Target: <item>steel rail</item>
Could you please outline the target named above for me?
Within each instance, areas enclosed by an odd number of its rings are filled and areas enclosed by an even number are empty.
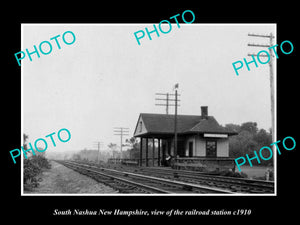
[[[136,167],[129,167],[125,166],[127,167],[122,167],[122,169],[129,169],[129,171],[133,170],[137,173],[143,173],[141,174],[148,173],[155,174],[154,176],[160,175],[161,176],[171,176],[177,178],[190,179],[197,183],[204,183],[211,182],[210,185],[221,186],[224,188],[224,184],[232,185],[227,187],[227,189],[236,191],[239,190],[246,193],[250,192],[251,193],[274,193],[274,182],[270,181],[255,180],[251,179],[233,177],[229,177],[209,174],[204,172],[178,170],[163,168],[145,167],[137,169]],[[92,166],[95,168],[100,168],[97,166]]]
[[[148,182],[154,182],[154,185],[163,184],[172,185],[177,187],[177,190],[184,190],[188,192],[192,192],[197,190],[199,191],[203,191],[211,193],[236,194],[238,192],[232,192],[227,190],[216,188],[209,187],[191,183],[188,183],[180,181],[176,181],[168,179],[139,174],[135,173],[119,171],[119,170],[110,169],[106,168],[93,166],[85,164],[78,163],[72,162],[67,162],[65,161],[61,164],[66,164],[79,167],[79,168],[87,170],[97,174],[119,180],[126,183],[130,183],[130,184],[139,186],[144,188],[151,189],[155,190],[160,193],[175,193],[177,192],[172,192],[164,189],[155,187],[148,185],[143,184],[135,181],[130,181],[130,180],[118,177],[119,176],[125,176],[128,178],[142,180]],[[86,167],[92,167],[102,171],[113,173],[114,175],[109,174],[100,172]]]
[[[127,183],[135,186],[160,193],[163,193],[170,194],[171,192],[161,189],[147,185],[136,182],[135,182],[118,177],[110,175],[94,170],[82,167],[81,165],[76,165],[77,168],[84,168],[85,170],[96,174],[99,175],[123,182],[127,184]],[[71,167],[74,166],[74,163],[64,162],[63,163],[60,161],[55,161],[64,165],[70,165]]]
[[[274,182],[270,181],[266,181],[251,179],[240,178],[234,177],[228,177],[197,172],[187,171],[178,170],[162,169],[163,170],[152,168],[148,168],[150,169],[143,169],[141,170],[147,172],[151,172],[155,171],[155,173],[170,175],[174,175],[175,176],[189,178],[198,180],[199,179],[205,179],[214,181],[219,182],[217,181],[233,184],[245,185],[254,187],[263,188],[267,188],[274,189]]]

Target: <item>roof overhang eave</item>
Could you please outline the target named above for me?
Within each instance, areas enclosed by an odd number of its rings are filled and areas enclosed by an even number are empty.
[[[134,135],[134,137],[149,138],[168,138],[173,136],[174,134],[175,133],[163,132],[148,132],[146,133]]]

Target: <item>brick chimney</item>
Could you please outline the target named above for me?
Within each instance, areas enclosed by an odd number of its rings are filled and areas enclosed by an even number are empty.
[[[201,116],[205,118],[209,117],[208,116],[208,106],[201,106]]]

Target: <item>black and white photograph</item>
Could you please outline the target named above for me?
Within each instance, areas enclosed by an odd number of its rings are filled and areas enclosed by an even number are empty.
[[[23,156],[23,195],[42,194],[102,194],[115,195],[132,194],[213,195],[276,194],[276,166],[272,153],[267,150],[259,152],[261,148],[274,142],[272,119],[275,119],[276,71],[275,51],[269,48],[276,44],[276,24],[187,24],[166,23],[156,26],[152,24],[22,24],[22,47],[27,53],[22,61],[23,135],[27,158]],[[240,60],[245,67],[236,74],[233,62]],[[137,31],[147,34],[138,44],[135,34]],[[42,166],[41,173],[33,174],[35,163]],[[268,45],[256,46],[252,43],[263,43]],[[265,58],[256,53],[262,51]],[[251,57],[250,53],[255,55],[254,62]],[[259,155],[256,159],[254,149]],[[160,32],[169,30],[167,34]],[[61,128],[68,130],[59,132]]]
[[[10,8],[4,17],[3,44],[3,107],[5,130],[2,160],[3,220],[21,218],[23,223],[39,224],[45,222],[60,224],[82,223],[103,224],[166,224],[243,223],[272,223],[280,219],[293,220],[297,216],[298,207],[290,205],[296,200],[297,193],[298,155],[297,144],[298,128],[297,89],[298,43],[295,7],[287,3],[277,5],[264,2],[232,5],[228,2],[182,7],[174,3],[165,7],[151,3],[140,3],[134,7],[127,2],[124,6],[115,3],[114,7],[94,2],[70,3],[67,8],[60,3],[34,5],[28,2],[24,7],[18,4]]]

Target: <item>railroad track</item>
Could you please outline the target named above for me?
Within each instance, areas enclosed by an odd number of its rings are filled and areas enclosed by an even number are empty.
[[[260,180],[231,177],[222,176],[214,175],[202,172],[191,171],[168,169],[170,168],[154,167],[134,167],[122,166],[110,165],[109,168],[114,168],[117,170],[136,173],[169,179],[183,182],[192,183],[209,187],[216,187],[221,189],[225,189],[231,192],[247,193],[264,194],[274,193],[274,182],[270,181],[266,181]],[[92,166],[95,168],[99,167],[94,164]]]
[[[55,161],[61,164],[80,173],[88,176],[100,182],[110,186],[116,189],[121,193],[133,193],[168,194],[172,194],[176,193],[185,194],[195,194],[199,193],[212,194],[233,194],[236,192],[233,192],[219,188],[206,186],[197,184],[180,181],[173,180],[155,176],[151,176],[143,174],[117,170],[86,164],[68,161]]]
[[[266,181],[260,180],[231,177],[222,176],[214,175],[202,172],[189,171],[169,169],[165,168],[141,168],[139,173],[148,174],[155,174],[156,176],[160,176],[165,177],[169,179],[173,177],[173,179],[185,181],[198,184],[212,186],[229,190],[234,192],[249,193],[255,193],[259,194],[264,193],[274,193],[274,182],[270,181]]]
[[[121,170],[132,170],[132,171],[144,174],[153,174],[156,176],[164,177],[170,179],[174,179],[198,184],[203,185],[216,187],[229,190],[233,192],[262,194],[265,193],[274,193],[274,182],[270,181],[267,181],[251,179],[232,177],[213,175],[208,173],[202,172],[181,170],[177,170],[166,168],[144,167],[140,168],[126,167],[122,167]]]

